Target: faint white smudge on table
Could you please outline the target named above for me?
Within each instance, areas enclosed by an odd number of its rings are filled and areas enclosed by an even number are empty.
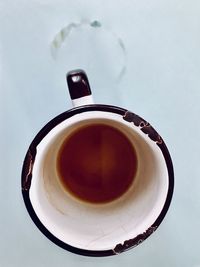
[[[60,51],[65,44],[70,41],[70,37],[75,31],[79,32],[84,31],[85,34],[88,34],[88,50],[91,50],[89,45],[90,39],[94,39],[90,42],[94,42],[97,55],[98,51],[97,44],[100,46],[100,38],[104,39],[102,42],[102,50],[106,51],[103,56],[107,57],[114,53],[115,55],[116,62],[110,62],[110,64],[116,65],[117,71],[113,74],[116,80],[118,81],[122,79],[126,72],[126,49],[124,41],[112,30],[105,27],[99,20],[94,20],[92,21],[85,19],[78,22],[70,22],[65,26],[61,28],[53,38],[50,44],[51,55],[55,62],[59,62],[59,55]],[[69,57],[69,54],[72,53],[77,54],[73,51],[74,47],[69,47],[71,48],[65,50],[66,62]],[[81,50],[82,46],[81,39],[79,41],[78,39],[75,41],[80,42],[80,50]],[[107,37],[109,44],[105,42]],[[98,32],[98,35],[94,34]],[[97,60],[95,57],[94,61]],[[93,31],[93,34],[90,32]],[[79,50],[78,53],[81,53]]]

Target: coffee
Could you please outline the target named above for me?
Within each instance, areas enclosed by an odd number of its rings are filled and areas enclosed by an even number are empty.
[[[135,150],[132,144],[126,136],[119,130],[111,126],[101,123],[82,126],[72,132],[63,142],[59,150],[57,158],[57,170],[60,181],[63,187],[75,197],[81,200],[92,203],[106,203],[117,199],[127,191],[133,182],[137,169],[137,158]]]

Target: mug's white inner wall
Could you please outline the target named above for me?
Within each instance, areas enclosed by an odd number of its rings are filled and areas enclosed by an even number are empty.
[[[30,197],[34,210],[41,221],[51,233],[64,242],[76,247],[91,250],[102,250],[114,248],[118,243],[122,243],[126,240],[133,238],[147,230],[154,222],[161,211],[167,196],[168,184],[168,173],[164,158],[158,146],[134,124],[124,121],[122,116],[105,112],[95,111],[97,112],[87,112],[73,116],[55,127],[41,142],[37,148],[37,152],[33,170],[32,182],[30,192]],[[129,139],[135,147],[138,159],[138,169],[137,174],[132,186],[122,197],[108,204],[94,205],[85,203],[76,199],[68,193],[61,187],[56,170],[56,159],[57,153],[64,139],[76,128],[86,124],[96,123],[99,122],[111,125],[121,130]]]

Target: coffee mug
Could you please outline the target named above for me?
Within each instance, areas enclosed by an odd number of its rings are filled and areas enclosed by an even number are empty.
[[[88,256],[103,256],[116,255],[136,246],[142,242],[154,232],[160,224],[165,216],[172,198],[174,185],[174,177],[172,161],[167,148],[162,138],[148,122],[134,113],[122,108],[110,105],[94,104],[88,80],[84,70],[75,70],[67,73],[67,83],[74,108],[59,115],[46,124],[36,136],[32,142],[25,157],[22,170],[22,195],[29,214],[33,221],[43,234],[60,247],[75,253]]]

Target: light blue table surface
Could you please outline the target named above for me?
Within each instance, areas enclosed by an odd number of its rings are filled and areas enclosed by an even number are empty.
[[[199,121],[200,105],[200,1],[196,0],[140,0],[95,1],[89,0],[37,0],[33,1],[17,0],[0,0],[0,178],[0,267],[17,267],[26,266],[30,267],[57,266],[83,267],[90,266],[102,267],[106,266],[177,267],[200,267],[200,125]],[[118,256],[103,258],[92,258],[79,256],[66,251],[53,244],[39,231],[30,218],[25,208],[21,194],[21,167],[28,146],[41,127],[52,118],[71,107],[64,74],[73,68],[82,68],[87,72],[96,103],[112,104],[129,109],[143,117],[155,127],[167,144],[173,160],[175,172],[175,190],[170,210],[158,230],[139,246]]]

